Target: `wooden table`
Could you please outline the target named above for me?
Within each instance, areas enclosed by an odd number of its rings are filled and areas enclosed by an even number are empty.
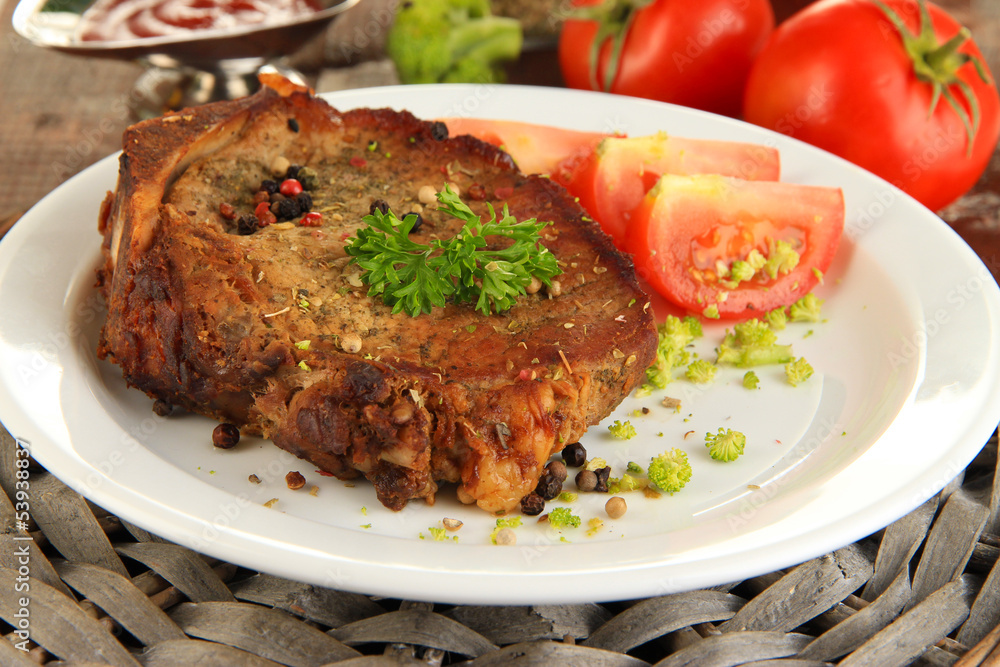
[[[599,657],[603,664],[644,664],[681,651],[710,651],[738,633],[743,651],[757,650],[760,658],[794,654],[813,636],[850,625],[858,639],[853,664],[885,664],[906,655],[928,664],[982,665],[1000,641],[997,612],[972,607],[976,592],[986,585],[986,600],[1000,596],[999,498],[994,473],[997,461],[995,436],[974,464],[941,494],[880,534],[793,569],[742,582],[731,590],[747,598],[733,623],[693,621],[673,627],[674,615],[708,602],[702,592],[605,605],[508,608],[454,607],[364,598],[252,573],[207,558],[203,561],[93,507],[42,470],[33,478],[48,495],[33,517],[34,538],[54,562],[46,578],[52,591],[33,621],[54,629],[45,646],[36,648],[34,658],[43,663],[55,655],[93,661],[96,642],[119,641],[131,650],[147,645],[144,662],[170,664],[210,655],[223,664],[272,664],[263,658],[317,664],[315,651],[332,650],[317,626],[340,643],[414,656],[431,665],[449,650],[453,656],[483,655],[499,665],[519,654],[530,664],[586,663]],[[127,125],[130,88],[142,70],[137,64],[74,58],[39,49],[14,36],[9,26],[14,2],[0,0],[0,171],[0,234],[36,201],[78,171],[118,149],[122,129]],[[1000,279],[1000,150],[974,190],[941,213]],[[1000,5],[994,0],[947,0],[942,3],[972,29],[994,72],[1000,73]],[[72,599],[63,581],[90,586],[89,598],[106,591],[113,572],[118,592],[141,593],[170,616],[156,623],[157,638],[137,640],[121,630],[128,618],[151,633],[150,617],[132,618],[134,602],[109,596],[104,610]],[[317,73],[319,91],[392,82],[392,67],[378,60]],[[551,48],[529,51],[511,74],[516,83],[561,85]],[[0,484],[13,499],[12,439],[0,428]],[[13,566],[4,540],[13,530],[9,524],[0,542],[0,612],[12,591],[4,570]],[[902,591],[892,561],[913,562],[914,577]],[[291,640],[279,651],[256,626],[275,628]],[[775,2],[778,16],[785,17],[807,0],[783,0]],[[452,649],[417,640],[430,628]],[[0,643],[0,665],[23,659]],[[819,646],[808,655],[821,660],[833,659]],[[222,642],[211,644],[184,639],[184,634]],[[729,592],[712,591],[712,600],[729,599]],[[78,618],[78,606],[99,623]],[[354,654],[335,646],[337,660]],[[131,572],[126,572],[119,556],[130,557]],[[92,563],[104,563],[107,571],[89,570]],[[573,646],[572,637],[592,647]]]

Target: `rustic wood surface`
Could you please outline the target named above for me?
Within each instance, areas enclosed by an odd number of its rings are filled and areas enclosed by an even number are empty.
[[[0,624],[9,641],[0,641],[0,664],[135,665],[597,665],[777,665],[788,667],[827,665],[1000,665],[1000,480],[996,434],[975,461],[938,495],[875,535],[793,568],[706,590],[607,604],[504,606],[453,606],[363,596],[249,571],[169,543],[96,507],[40,468],[32,468],[32,519],[27,533],[18,530],[14,509],[14,440],[0,428]],[[137,64],[74,58],[38,49],[13,34],[9,24],[15,2],[0,0],[0,147],[0,236],[39,198],[91,163],[117,150],[121,131],[131,120],[132,86],[143,69]],[[393,66],[378,57],[380,35],[361,41],[353,28],[379,22],[388,0],[365,0],[364,12],[296,55],[293,65],[311,68],[312,83],[321,91],[393,83]],[[1000,151],[971,193],[940,213],[1000,276]],[[941,3],[972,29],[994,72],[1000,72],[1000,4],[994,0],[947,0]],[[17,570],[21,548],[27,548],[31,564],[31,641],[28,654],[16,649]],[[551,46],[541,45],[510,69],[513,82],[561,85]],[[778,18],[789,15],[808,0],[776,0]]]

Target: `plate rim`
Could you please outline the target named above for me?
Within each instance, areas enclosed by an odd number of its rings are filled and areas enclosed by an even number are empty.
[[[560,602],[577,602],[644,597],[654,592],[637,576],[647,572],[672,568],[660,562],[647,563],[637,567],[629,566],[627,570],[613,569],[614,574],[631,573],[627,582],[617,581],[603,587],[591,587],[580,592],[577,578],[588,574],[606,576],[608,570],[588,571],[575,571],[564,574],[549,572],[520,572],[515,575],[532,584],[527,587],[533,594],[528,600],[521,590],[506,585],[511,573],[500,573],[496,581],[490,581],[486,591],[478,579],[484,575],[479,571],[456,572],[427,572],[418,567],[411,567],[403,572],[419,572],[434,582],[428,584],[423,582],[401,587],[396,579],[384,586],[371,581],[381,581],[378,576],[385,567],[379,564],[352,562],[348,560],[343,565],[362,573],[371,572],[376,576],[363,576],[361,585],[351,580],[341,587],[345,590],[442,602],[469,603],[487,601],[491,603]],[[200,551],[263,571],[268,571],[292,578],[302,578],[302,571],[292,564],[282,567],[249,551],[259,540],[239,535],[239,531],[234,531],[238,544],[224,544],[221,540],[209,544],[207,548],[198,547]],[[978,411],[977,418],[966,424],[966,434],[958,440],[973,440],[972,434],[987,433],[978,446],[968,443],[962,447],[963,469],[986,442],[988,435],[996,426],[996,416],[1000,414],[1000,392],[996,392],[984,398],[984,409]],[[745,554],[738,567],[731,570],[734,574],[734,580],[802,562],[799,551],[789,550],[786,558],[776,566],[782,559],[755,554],[756,558]],[[31,225],[33,211],[61,193],[70,191],[77,184],[92,176],[99,168],[108,169],[108,163],[115,161],[116,156],[112,155],[76,175],[51,193],[24,216]],[[843,546],[841,536],[850,530],[828,530],[826,541],[822,534],[816,535],[808,550],[817,556]],[[884,518],[890,514],[895,514],[891,520],[903,515],[881,507],[880,511],[868,516],[868,520],[851,526],[858,539],[885,525]],[[157,518],[145,508],[141,509],[137,506],[108,508],[129,521],[141,525]],[[18,223],[0,243],[0,258],[6,257],[22,237],[32,233],[28,226]],[[103,506],[118,504],[114,495],[102,490],[84,489],[79,478],[63,481],[79,492],[89,491],[87,495]],[[673,588],[682,589],[699,588],[720,583],[717,578],[703,571],[699,574],[692,574]],[[365,90],[371,93],[398,95],[421,89],[436,92],[441,86],[391,86]],[[513,86],[503,86],[507,91],[520,90],[520,94],[534,93],[548,95],[555,93],[561,97],[578,94],[589,96],[582,91],[566,91],[562,89],[541,89]],[[13,400],[6,385],[0,383],[0,414],[6,418],[11,413]],[[84,461],[59,462],[54,455],[56,450],[40,455],[38,460],[51,470],[62,465],[81,465]],[[995,317],[1000,301],[1000,292],[994,284],[983,292],[990,295],[984,299]],[[952,233],[967,253],[966,261],[982,262],[954,232],[938,218],[938,223]],[[333,103],[339,99],[345,99],[363,92],[356,90],[343,93],[321,96]],[[471,578],[476,580],[477,587],[471,586],[463,591],[455,591],[454,582]],[[950,480],[945,479],[936,489],[936,483],[923,486],[928,492],[922,502],[934,494]],[[493,550],[497,547],[477,545],[461,545],[475,555],[478,551]],[[899,191],[898,196],[906,197],[910,206],[917,206],[932,217],[937,217]],[[672,110],[700,115],[703,113],[674,106]],[[449,88],[470,90],[475,87],[452,83]],[[640,101],[629,98],[627,103],[651,104],[655,107],[659,105],[645,100]],[[858,517],[840,517],[837,523],[848,521],[857,521]],[[442,577],[453,582],[451,587],[439,585]],[[744,125],[738,121],[714,117],[713,123],[719,120]],[[373,536],[383,540],[402,539],[383,536]],[[875,178],[852,165],[850,166],[864,173],[864,178]],[[605,93],[588,93],[604,99]],[[710,564],[720,558],[699,561]],[[672,592],[671,586],[667,586],[662,592]],[[32,438],[44,437],[36,431]],[[533,585],[541,585],[542,590],[534,589]],[[18,433],[11,432],[12,437],[20,437]],[[815,529],[804,534],[809,535],[816,533]],[[809,150],[823,152],[809,146]],[[883,186],[893,187],[882,181]],[[184,539],[177,539],[179,543],[184,543]],[[547,580],[540,584],[539,579]],[[564,588],[575,590],[556,590]],[[33,442],[33,448],[39,446]]]

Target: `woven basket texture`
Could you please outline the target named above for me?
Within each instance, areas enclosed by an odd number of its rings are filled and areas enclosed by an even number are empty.
[[[161,539],[98,508],[32,462],[30,521],[19,525],[16,441],[0,428],[0,512],[4,527],[0,557],[0,612],[7,641],[0,641],[0,665],[263,666],[471,665],[720,666],[750,664],[761,667],[936,665],[1000,665],[1000,486],[996,434],[969,467],[936,496],[875,535],[787,570],[713,588],[645,599],[601,604],[509,606],[460,606],[371,597],[291,581],[216,560]],[[30,632],[18,634],[23,612],[25,594],[29,596]],[[18,568],[30,561],[29,577]]]

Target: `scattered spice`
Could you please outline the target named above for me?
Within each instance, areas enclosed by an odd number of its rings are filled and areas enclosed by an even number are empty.
[[[216,426],[212,434],[212,438],[214,446],[221,449],[229,449],[235,447],[238,443],[240,439],[240,431],[235,425],[228,423],[223,423]]]
[[[320,227],[323,222],[323,217],[321,213],[317,212],[309,212],[304,215],[299,224],[304,227]]]
[[[248,478],[248,482],[255,484],[260,484],[261,482],[260,478],[255,474],[250,474]]]
[[[286,474],[285,479],[287,487],[292,490],[299,490],[305,486],[305,478],[299,471],[291,471]]]
[[[547,470],[546,472],[542,474],[535,489],[535,493],[544,500],[550,500],[556,498],[562,490],[562,482],[553,474]]]
[[[566,465],[570,467],[582,467],[586,461],[586,449],[578,442],[567,445],[562,451],[562,456]]]
[[[520,504],[521,512],[528,516],[537,516],[544,510],[545,504],[545,500],[537,493],[532,492],[523,497]]]
[[[597,474],[595,472],[588,470],[582,470],[576,475],[575,480],[577,486],[580,491],[585,492],[594,491],[597,486],[598,480]]]
[[[612,496],[607,502],[605,506],[605,511],[611,519],[619,519],[627,512],[627,505],[625,499],[619,496]]]
[[[495,544],[499,546],[512,546],[516,544],[517,540],[517,536],[513,529],[505,527],[496,532],[494,538]]]
[[[343,351],[352,354],[359,352],[362,348],[362,339],[357,333],[348,333],[340,338],[340,344]]]
[[[555,460],[557,461],[552,461],[547,464],[545,469],[548,474],[550,474],[561,483],[567,479],[568,473],[566,466],[563,462]]]

